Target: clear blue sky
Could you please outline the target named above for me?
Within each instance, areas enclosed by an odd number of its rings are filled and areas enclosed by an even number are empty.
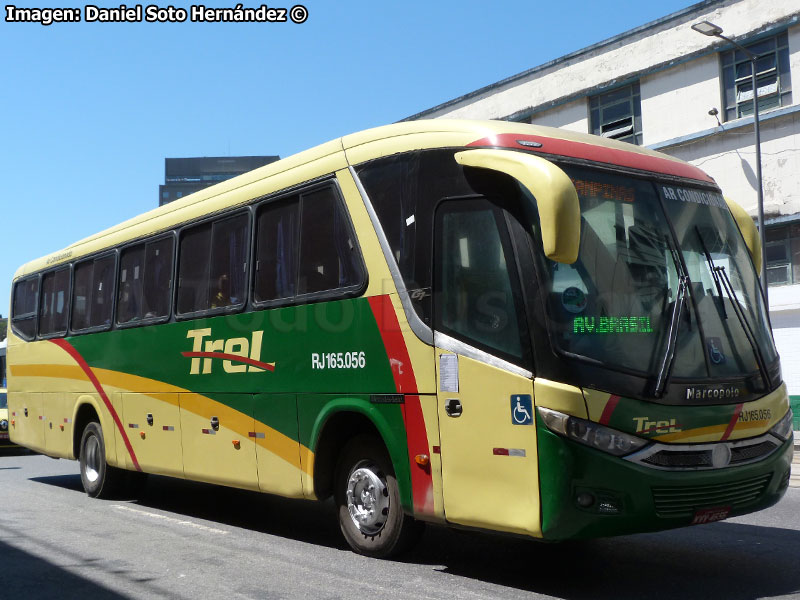
[[[0,266],[0,314],[8,315],[10,280],[19,265],[158,205],[158,184],[164,181],[164,157],[291,154],[351,132],[399,120],[471,91],[621,33],[694,4],[688,0],[622,0],[555,2],[536,0],[356,0],[304,0],[310,16],[304,24],[85,23],[25,24],[0,22],[0,219],[3,227]],[[65,1],[57,6],[83,8],[86,3]],[[234,7],[236,2],[211,3],[207,6]],[[293,3],[267,3],[275,7],[292,7]],[[17,7],[43,7],[23,1]]]

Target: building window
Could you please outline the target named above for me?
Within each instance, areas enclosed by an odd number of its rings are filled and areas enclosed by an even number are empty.
[[[590,98],[591,125],[593,134],[639,145],[642,144],[641,103],[639,81]]]
[[[786,285],[800,283],[800,223],[767,228],[765,244],[767,279],[769,286]]]
[[[759,112],[791,104],[791,86],[789,62],[788,35],[786,31],[782,33],[750,44],[743,44],[748,50],[757,56],[756,69],[759,104]],[[753,113],[752,62],[745,53],[737,49],[721,53],[725,109],[725,120],[730,121]]]

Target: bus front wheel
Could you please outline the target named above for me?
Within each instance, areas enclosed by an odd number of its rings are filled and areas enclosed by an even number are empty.
[[[340,456],[336,471],[335,497],[341,531],[351,548],[360,554],[380,558],[396,555],[408,549],[419,539],[424,525],[403,513],[399,491],[391,462],[382,444],[372,436],[363,435],[354,438],[346,445]]]
[[[110,498],[117,492],[124,472],[107,464],[103,433],[99,423],[94,421],[88,424],[84,430],[81,438],[79,462],[82,485],[87,494],[91,497],[100,498]]]

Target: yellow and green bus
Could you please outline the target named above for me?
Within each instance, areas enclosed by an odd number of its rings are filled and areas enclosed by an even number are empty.
[[[11,440],[47,455],[79,460],[83,487],[92,497],[109,497],[142,484],[143,473],[160,474],[305,499],[335,498],[341,530],[355,552],[387,557],[411,546],[426,522],[559,540],[653,531],[713,521],[770,507],[788,487],[792,449],[792,418],[759,282],[759,239],[752,221],[702,170],[670,157],[612,140],[518,123],[434,120],[395,124],[343,137],[160,207],[21,267],[13,280],[8,357],[8,390]]]

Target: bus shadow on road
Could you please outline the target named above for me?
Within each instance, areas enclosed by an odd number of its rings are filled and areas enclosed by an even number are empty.
[[[597,540],[551,544],[498,536],[431,528],[417,550],[404,558],[406,562],[427,564],[444,573],[565,599],[682,598],[741,600],[796,594],[800,591],[800,530],[721,522],[703,526],[658,533]]]
[[[101,585],[89,578],[77,575],[48,561],[16,547],[0,542],[0,553],[4,575],[2,583],[2,598],[23,598],[31,600],[60,597],[81,598],[91,598],[95,600],[112,600],[128,598]],[[90,570],[94,566],[83,561],[79,567]],[[68,557],[69,563],[75,567],[74,557]]]
[[[33,477],[29,479],[35,482],[49,485],[83,493],[83,490],[80,477],[80,475],[62,475],[39,477]]]
[[[149,475],[146,483],[135,495],[123,496],[119,499],[130,501],[143,510],[151,509],[170,513],[190,518],[204,520],[217,525],[226,525],[322,546],[343,549],[347,547],[339,531],[333,503],[291,499],[257,492],[154,475]],[[30,478],[36,482],[84,493],[79,474]]]
[[[800,590],[800,572],[797,562],[800,551],[800,530],[726,522],[718,523],[657,533],[577,542],[543,543],[517,538],[429,526],[419,546],[398,560],[445,574],[555,597],[578,600],[647,597],[741,600],[795,594]],[[337,526],[334,504],[287,499],[266,494],[152,475],[133,505],[143,510],[153,510],[275,536],[339,550],[347,548]],[[37,482],[83,493],[78,474],[33,478]]]

